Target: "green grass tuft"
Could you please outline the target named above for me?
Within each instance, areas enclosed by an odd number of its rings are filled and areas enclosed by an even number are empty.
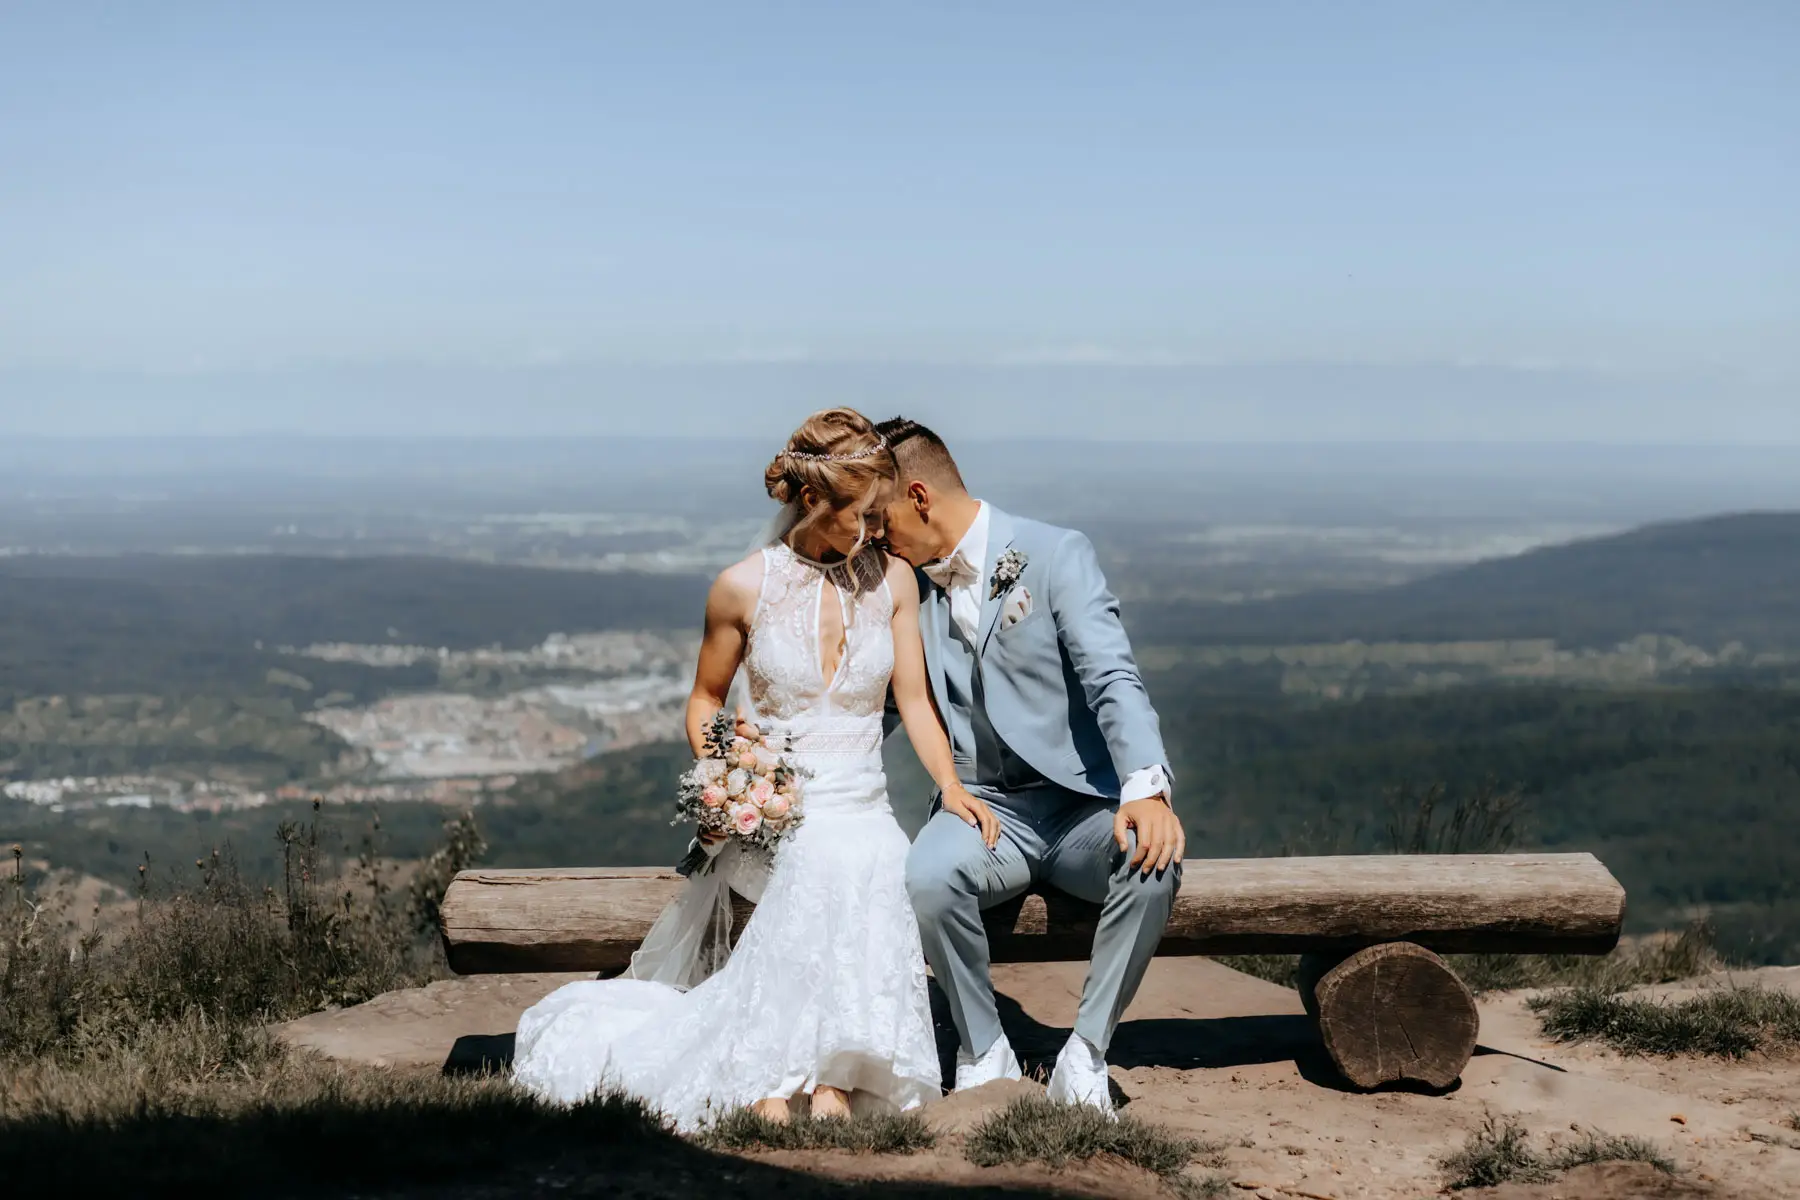
[[[1755,987],[1719,989],[1676,1002],[1627,997],[1595,987],[1579,987],[1534,998],[1528,1003],[1547,1035],[1561,1042],[1596,1041],[1624,1053],[1667,1056],[1693,1054],[1736,1059],[1757,1051],[1800,1047],[1800,997]]]
[[[1040,1163],[1055,1169],[1101,1156],[1112,1156],[1163,1177],[1183,1190],[1211,1186],[1204,1181],[1186,1180],[1181,1173],[1199,1160],[1210,1166],[1223,1165],[1218,1156],[1222,1147],[1177,1135],[1163,1128],[1123,1114],[1116,1121],[1091,1108],[1057,1104],[1041,1097],[1022,1097],[978,1124],[965,1138],[965,1153],[971,1161],[984,1168],[1007,1164]]]
[[[849,1119],[795,1119],[784,1123],[770,1120],[745,1107],[730,1113],[708,1127],[697,1140],[711,1149],[734,1151],[767,1150],[834,1150],[870,1154],[914,1154],[933,1148],[938,1138],[918,1113],[860,1116]]]
[[[1446,1174],[1448,1190],[1492,1187],[1507,1183],[1547,1183],[1566,1170],[1591,1163],[1625,1161],[1645,1162],[1668,1174],[1675,1174],[1675,1163],[1649,1141],[1589,1131],[1573,1142],[1553,1143],[1547,1152],[1534,1149],[1525,1130],[1511,1119],[1502,1122],[1489,1117],[1481,1129],[1470,1135],[1461,1149],[1439,1161]]]
[[[1634,1137],[1624,1137],[1589,1131],[1576,1141],[1558,1144],[1552,1151],[1549,1161],[1554,1170],[1564,1171],[1586,1164],[1608,1162],[1644,1162],[1669,1175],[1677,1173],[1674,1161],[1648,1140]]]
[[[1555,1174],[1530,1145],[1528,1136],[1522,1127],[1511,1121],[1500,1123],[1490,1117],[1478,1131],[1470,1135],[1461,1149],[1441,1160],[1439,1164],[1448,1177],[1447,1187],[1452,1190],[1497,1186],[1508,1182],[1527,1183],[1548,1182]]]

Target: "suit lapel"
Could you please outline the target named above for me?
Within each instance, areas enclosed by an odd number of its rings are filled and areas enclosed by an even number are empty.
[[[990,504],[989,509],[989,535],[980,583],[982,603],[977,655],[983,651],[997,624],[1003,598],[992,595],[991,581],[999,558],[1012,544],[1014,536],[1014,524],[1012,518]]]

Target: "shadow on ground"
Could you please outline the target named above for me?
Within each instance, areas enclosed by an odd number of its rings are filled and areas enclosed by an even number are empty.
[[[1343,1078],[1329,1058],[1310,1019],[1301,1014],[1232,1016],[1209,1018],[1151,1018],[1121,1022],[1106,1058],[1116,1068],[1163,1067],[1183,1070],[1228,1068],[1292,1062],[1301,1077],[1318,1087],[1341,1092],[1360,1092]],[[1016,999],[1003,993],[996,996],[1002,1024],[1027,1076],[1047,1080],[1072,1028],[1046,1024],[1031,1016]],[[940,1063],[946,1087],[953,1081],[958,1038],[945,996],[933,982],[930,992]],[[1396,1084],[1378,1090],[1440,1092],[1410,1084]],[[1115,1102],[1126,1099],[1114,1083]]]
[[[515,1053],[515,1032],[500,1034],[479,1034],[459,1036],[455,1041],[442,1067],[443,1074],[452,1076],[477,1075],[510,1071]]]

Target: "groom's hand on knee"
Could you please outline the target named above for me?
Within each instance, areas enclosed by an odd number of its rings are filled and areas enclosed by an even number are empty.
[[[1178,818],[1160,796],[1122,803],[1114,816],[1114,837],[1122,853],[1131,852],[1130,832],[1135,832],[1136,848],[1130,860],[1130,867],[1147,875],[1167,869],[1171,863],[1181,861],[1185,851],[1185,835]]]

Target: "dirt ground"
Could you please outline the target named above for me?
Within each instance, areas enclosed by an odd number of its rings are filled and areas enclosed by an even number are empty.
[[[1225,1146],[1225,1172],[1238,1196],[1382,1200],[1437,1194],[1445,1181],[1438,1163],[1491,1115],[1513,1118],[1539,1139],[1589,1130],[1651,1139],[1681,1166],[1674,1180],[1640,1164],[1608,1164],[1572,1171],[1556,1183],[1462,1194],[1525,1200],[1702,1196],[1741,1200],[1800,1196],[1799,1134],[1782,1124],[1800,1105],[1800,1062],[1630,1059],[1597,1048],[1556,1046],[1542,1039],[1520,993],[1495,995],[1483,1001],[1481,1046],[1458,1086],[1443,1094],[1353,1092],[1335,1077],[1293,992],[1202,959],[1159,959],[1121,1027],[1110,1055],[1118,1098],[1133,1115]],[[811,1154],[756,1155],[740,1176],[706,1167],[707,1191],[717,1195],[803,1194],[828,1181],[857,1182],[861,1194],[1005,1193],[1137,1197],[1162,1190],[1153,1178],[1119,1163],[1103,1163],[1062,1171],[976,1168],[960,1155],[955,1134],[1033,1084],[1027,1081],[948,1098],[927,1109],[927,1118],[947,1135],[934,1152],[909,1158]],[[463,978],[381,997],[357,1008],[306,1017],[281,1028],[288,1040],[334,1057],[399,1066],[443,1065],[457,1070],[506,1060],[517,1013],[571,975],[519,975]],[[998,966],[994,972],[1010,1037],[1029,1067],[1047,1069],[1074,1019],[1085,963]],[[1671,994],[1748,980],[1800,992],[1800,968],[1779,968],[1651,990]],[[624,1178],[594,1192],[585,1179],[532,1185],[563,1194],[632,1194]],[[483,1188],[458,1195],[524,1194]]]

